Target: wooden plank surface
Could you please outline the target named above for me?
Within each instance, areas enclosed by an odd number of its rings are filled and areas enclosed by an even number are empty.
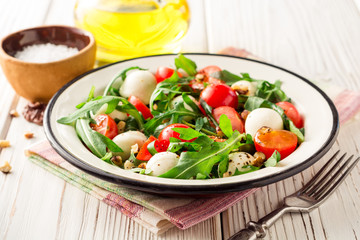
[[[11,140],[11,148],[1,150],[0,162],[9,160],[13,168],[13,173],[6,175],[0,173],[0,239],[221,239],[225,239],[245,226],[248,221],[257,220],[279,206],[282,198],[300,188],[322,165],[326,158],[307,170],[283,181],[261,188],[253,195],[219,215],[184,231],[174,228],[159,237],[154,235],[113,208],[87,194],[29,162],[23,154],[24,148],[45,137],[42,128],[33,124],[28,124],[22,117],[11,119],[8,114],[15,106],[20,113],[26,101],[16,96],[0,71],[0,137]],[[183,52],[215,52],[227,46],[234,46],[246,49],[270,62],[292,70],[310,79],[326,79],[330,82],[349,89],[360,90],[360,30],[360,14],[358,1],[344,0],[313,1],[309,0],[298,2],[282,0],[264,1],[260,0],[248,1],[229,0],[225,1],[209,0],[205,1],[189,0],[192,13],[191,27],[183,44]],[[266,239],[356,239],[360,237],[360,170],[358,165],[351,175],[334,195],[318,209],[309,214],[287,214],[272,226]],[[30,1],[14,0],[0,3],[0,36],[24,28],[45,24],[73,24],[72,11],[75,0],[42,0]],[[359,120],[341,126],[338,139],[332,149],[326,156],[330,156],[336,149],[359,154],[360,130]],[[35,139],[28,140],[23,137],[24,131],[31,131],[35,133]]]

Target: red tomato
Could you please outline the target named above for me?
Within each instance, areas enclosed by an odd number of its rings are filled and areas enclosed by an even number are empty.
[[[157,152],[163,152],[167,150],[169,143],[164,141],[161,141],[157,139],[153,136],[150,136],[141,148],[136,158],[143,161],[149,161],[152,156],[147,147],[152,142],[154,142],[154,147]]]
[[[113,139],[117,134],[118,136],[118,130],[116,122],[108,115],[106,114],[100,114],[95,118],[96,124],[91,124],[92,129],[98,132],[111,139]]]
[[[213,115],[216,121],[219,123],[220,116],[224,114],[225,115],[230,119],[232,127],[233,130],[237,130],[241,133],[245,132],[244,131],[244,125],[238,113],[234,108],[227,106],[220,106],[222,107],[215,108],[213,111]]]
[[[156,140],[157,140],[154,136],[150,136],[140,149],[136,157],[138,159],[144,161],[148,161],[152,156],[148,150],[147,147],[150,143]]]
[[[214,108],[216,108],[222,106],[228,106],[232,107],[236,109],[238,105],[238,99],[237,95],[234,90],[233,90],[228,86],[224,84],[215,84],[207,86],[202,92],[201,91],[200,98],[201,98],[209,105]]]
[[[254,142],[256,150],[265,154],[266,158],[270,158],[273,153],[276,149],[280,154],[282,159],[283,159],[293,152],[296,148],[297,144],[297,136],[293,133],[289,131],[285,130],[273,130],[267,127],[263,127],[259,129],[255,135]]]
[[[162,66],[158,68],[156,73],[155,76],[157,83],[164,81],[166,79],[170,78],[173,74],[175,70],[174,69]],[[179,72],[177,72],[178,76],[181,77],[182,77],[182,74]]]
[[[296,108],[292,103],[288,102],[279,102],[275,104],[277,105],[283,109],[285,114],[294,124],[297,128],[302,128],[303,126],[303,120],[301,116]]]
[[[158,139],[161,141],[164,141],[169,142],[170,137],[172,137],[180,140],[184,142],[191,142],[195,140],[196,138],[189,140],[184,140],[179,138],[180,134],[172,130],[172,128],[188,128],[190,127],[184,124],[176,123],[175,124],[171,124],[163,129],[159,135]]]
[[[150,110],[140,99],[135,96],[130,96],[128,99],[129,102],[134,105],[139,112],[141,112],[144,118],[144,119],[153,118],[153,115],[152,115]]]

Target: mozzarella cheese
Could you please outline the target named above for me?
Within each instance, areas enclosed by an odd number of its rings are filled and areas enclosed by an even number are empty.
[[[254,138],[256,132],[262,127],[269,127],[275,130],[282,130],[283,128],[283,122],[281,117],[275,110],[267,108],[260,108],[253,110],[247,117],[245,123],[245,132],[250,135]]]
[[[138,70],[139,71],[134,71],[129,74],[126,78],[119,91],[120,91],[121,96],[126,97],[135,96],[141,100],[145,105],[149,104],[151,96],[156,87],[157,82],[153,74],[148,71]]]
[[[249,96],[254,96],[256,91],[256,84],[255,82],[251,82],[244,80],[240,80],[242,81],[238,81],[233,84],[232,84],[231,88],[239,93],[239,94]]]
[[[147,138],[144,134],[138,131],[129,131],[120,134],[113,138],[113,142],[119,146],[123,151],[123,152],[116,154],[119,155],[124,160],[128,159],[130,156],[131,150],[131,146],[137,144],[140,149],[145,142],[146,142]]]
[[[237,168],[240,172],[241,171],[243,166],[250,165],[251,165],[254,163],[255,159],[252,155],[246,152],[237,152],[229,154],[229,164],[227,173],[231,176],[235,173],[235,172]]]
[[[153,156],[151,158],[148,162],[146,166],[146,169],[148,169],[152,170],[151,175],[154,176],[158,176],[165,173],[171,169],[172,168],[176,166],[179,160],[179,156],[177,154],[170,152],[159,152],[161,153],[157,153]]]

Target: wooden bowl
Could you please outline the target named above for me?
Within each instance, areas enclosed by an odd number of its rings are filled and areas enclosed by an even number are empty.
[[[56,92],[63,86],[71,80],[80,75],[93,68],[95,60],[96,48],[95,40],[91,33],[74,27],[66,26],[41,26],[33,28],[22,30],[11,34],[3,38],[0,43],[0,64],[9,82],[15,90],[17,94],[32,102],[40,102],[47,103]],[[65,45],[69,47],[77,48],[79,51],[73,56],[56,61],[44,63],[25,62],[14,57],[17,51],[21,51],[25,47],[36,44],[44,44],[49,43],[60,45]]]

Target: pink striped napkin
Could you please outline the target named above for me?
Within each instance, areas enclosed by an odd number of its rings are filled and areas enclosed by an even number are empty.
[[[185,229],[212,217],[227,209],[256,191],[256,189],[252,189],[241,192],[225,194],[217,197],[207,198],[174,198],[155,195],[117,186],[117,185],[98,179],[78,169],[63,159],[53,150],[48,142],[45,140],[32,146],[28,150],[30,160],[49,171],[97,198],[114,207],[155,234],[160,234],[175,226],[181,229]],[[323,83],[322,88],[329,93],[339,111],[341,124],[353,118],[356,113],[360,111],[360,93],[336,88],[332,88]],[[245,50],[230,47],[222,50],[218,53],[258,59]]]

